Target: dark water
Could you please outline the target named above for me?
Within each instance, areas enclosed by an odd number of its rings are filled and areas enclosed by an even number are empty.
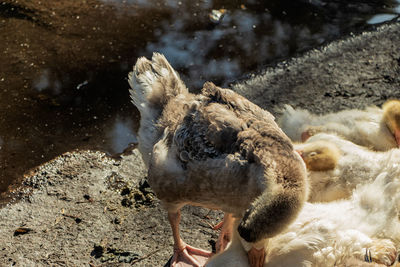
[[[135,131],[139,117],[136,110],[129,102],[126,77],[138,56],[150,57],[153,51],[164,53],[174,67],[178,70],[190,89],[197,92],[207,79],[225,87],[236,79],[244,78],[248,73],[354,32],[365,30],[375,24],[397,19],[400,12],[399,1],[281,0],[259,1],[170,1],[153,1],[139,0],[115,1],[85,0],[42,1],[21,0],[17,1],[0,1],[0,192],[5,192],[8,187],[14,188],[28,170],[64,152],[79,148],[98,149],[113,154],[122,152],[129,144],[136,142]],[[211,19],[212,10],[224,13],[223,17]]]

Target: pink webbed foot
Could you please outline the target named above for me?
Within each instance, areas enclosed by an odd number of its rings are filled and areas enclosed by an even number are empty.
[[[221,229],[224,223],[224,221],[222,221],[216,224],[216,225],[212,227],[213,230],[217,230]]]
[[[322,127],[318,126],[308,126],[301,134],[301,138],[302,142],[303,142],[307,141],[310,137],[324,131],[323,130]]]
[[[170,261],[170,266],[173,267],[190,267],[188,266],[195,267],[200,267],[204,266],[207,261],[213,254],[210,252],[190,246],[186,244],[182,241],[183,247],[184,248],[174,248],[174,253],[171,260]]]
[[[233,218],[231,214],[226,213],[222,222],[218,223],[217,225],[213,227],[214,230],[221,229],[218,239],[216,243],[216,252],[218,253],[224,251],[228,244],[231,240],[232,235],[233,223]]]
[[[392,266],[392,264],[396,261],[397,255],[397,248],[391,240],[387,239],[374,239],[370,247],[366,249],[366,254],[365,252],[364,260],[367,262],[375,262],[379,264],[382,264],[386,266]]]

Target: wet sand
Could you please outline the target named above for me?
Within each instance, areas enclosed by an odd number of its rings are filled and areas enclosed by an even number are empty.
[[[124,14],[123,10],[119,11],[120,18],[116,19],[116,12],[112,6],[89,0],[84,2],[70,1],[34,1],[4,2],[13,13],[5,13],[1,23],[1,35],[0,50],[2,51],[0,63],[1,74],[0,81],[0,123],[1,127],[0,142],[0,192],[4,192],[10,181],[18,182],[14,180],[29,169],[62,153],[79,147],[83,148],[87,147],[107,150],[104,144],[109,142],[106,134],[101,132],[107,127],[112,129],[115,119],[111,121],[109,115],[122,109],[135,120],[135,108],[122,104],[121,99],[128,98],[124,78],[120,73],[121,64],[131,65],[134,59],[129,57],[126,52],[144,44],[128,42],[143,34],[147,34],[148,29],[143,29],[134,14]],[[118,75],[118,83],[109,83],[112,75]],[[153,14],[157,18],[157,10]],[[131,27],[137,28],[132,32]],[[93,20],[97,17],[103,19]]]

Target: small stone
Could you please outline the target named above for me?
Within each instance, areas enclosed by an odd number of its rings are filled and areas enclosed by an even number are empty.
[[[221,9],[217,10],[212,10],[210,14],[209,15],[210,20],[214,23],[220,23],[226,13],[227,10],[225,9]]]
[[[133,203],[132,201],[127,198],[125,198],[121,201],[121,205],[125,207],[131,207]]]
[[[24,227],[20,227],[15,230],[13,235],[16,236],[17,236],[21,235],[26,234],[32,231],[34,229]]]
[[[131,190],[128,188],[123,188],[121,192],[121,196],[124,196],[130,194]]]
[[[104,250],[104,248],[100,245],[95,245],[94,248],[91,253],[91,256],[94,256],[95,258],[99,258],[103,256]]]

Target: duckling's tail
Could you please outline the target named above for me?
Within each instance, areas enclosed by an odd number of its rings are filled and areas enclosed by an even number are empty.
[[[142,117],[147,117],[151,120],[155,120],[161,113],[164,107],[170,99],[182,93],[188,92],[186,87],[175,71],[168,62],[164,55],[157,53],[153,53],[152,60],[150,61],[144,57],[139,58],[133,68],[133,71],[129,73],[128,80],[131,88],[129,91],[133,104],[137,107],[140,112]]]
[[[312,125],[313,115],[306,110],[299,109],[295,109],[289,105],[285,105],[282,111],[284,113],[279,117],[277,121],[278,124],[288,137],[293,141],[298,142],[302,141],[301,136],[306,127]]]

